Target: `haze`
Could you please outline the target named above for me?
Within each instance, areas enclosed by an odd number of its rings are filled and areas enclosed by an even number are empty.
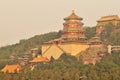
[[[4,46],[10,44],[14,44],[18,42],[19,42],[20,39],[25,39],[35,36],[33,35],[38,35],[49,32],[53,31],[57,31],[61,29],[62,29],[63,25],[62,25],[64,21],[63,22],[63,18],[68,16],[69,15],[70,15],[72,10],[75,10],[75,13],[84,19],[83,22],[85,25],[86,26],[95,26],[96,24],[96,20],[98,20],[101,16],[110,15],[116,15],[116,14],[120,16],[120,1],[118,0],[0,0],[0,46]]]

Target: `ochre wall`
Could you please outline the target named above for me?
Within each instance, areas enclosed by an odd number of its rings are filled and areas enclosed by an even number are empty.
[[[52,55],[54,59],[58,59],[62,53],[63,54],[63,51],[62,51],[56,45],[52,44],[51,47],[49,48],[50,44],[47,45],[44,45],[42,46],[42,52],[44,53],[42,54],[44,57],[47,57],[48,59],[50,59]],[[49,49],[48,48],[49,48]],[[46,51],[47,50],[47,51]]]
[[[44,57],[48,57],[50,60],[51,55],[52,56],[56,59],[58,59],[61,55],[61,54],[65,53],[64,52],[72,55],[75,56],[82,51],[86,50],[89,46],[90,45],[78,43],[63,43],[58,45],[52,44],[46,44],[42,46],[42,52]]]

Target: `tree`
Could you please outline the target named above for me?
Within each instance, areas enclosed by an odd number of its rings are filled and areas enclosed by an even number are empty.
[[[118,32],[112,32],[109,39],[112,44],[115,45],[120,45],[120,31]]]
[[[96,32],[96,27],[85,27],[84,31],[85,29],[85,36],[89,39],[95,36]]]

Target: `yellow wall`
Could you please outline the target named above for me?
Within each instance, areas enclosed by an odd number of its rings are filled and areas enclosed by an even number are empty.
[[[43,56],[48,58],[49,59],[50,59],[52,55],[54,59],[58,59],[63,52],[63,51],[60,50],[56,45],[52,44],[50,48],[48,47],[51,45],[50,44],[46,45],[43,45],[42,48]],[[47,51],[46,52],[46,50],[47,50]],[[45,53],[44,54],[44,52],[45,52]],[[49,48],[49,49],[48,49],[48,48]]]
[[[72,55],[75,56],[82,51],[86,50],[89,46],[90,45],[78,43],[61,43],[63,44],[59,44],[58,46],[54,44],[50,44],[52,45],[48,44],[46,46],[46,44],[42,46],[42,48],[43,56],[48,57],[50,60],[51,55],[52,56],[56,59],[58,59],[63,52],[64,54],[64,52]],[[60,48],[61,48],[61,49],[60,50]]]

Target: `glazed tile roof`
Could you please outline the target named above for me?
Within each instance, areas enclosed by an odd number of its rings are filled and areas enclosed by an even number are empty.
[[[63,19],[66,20],[75,19],[82,20],[82,18],[78,16],[74,13],[74,10],[73,10],[71,15]]]
[[[120,20],[120,18],[116,15],[112,15],[110,16],[105,16],[98,20],[99,21],[103,21],[116,20]]]
[[[90,39],[90,42],[103,42],[99,39],[101,38],[96,36],[94,37],[91,38],[93,39]]]
[[[17,64],[18,65],[7,65],[1,70],[2,72],[15,73],[15,72],[20,73],[18,72],[22,69],[21,66]]]
[[[44,62],[49,62],[49,59],[46,57],[38,57],[40,58],[35,58],[31,61],[29,61],[35,63]]]

